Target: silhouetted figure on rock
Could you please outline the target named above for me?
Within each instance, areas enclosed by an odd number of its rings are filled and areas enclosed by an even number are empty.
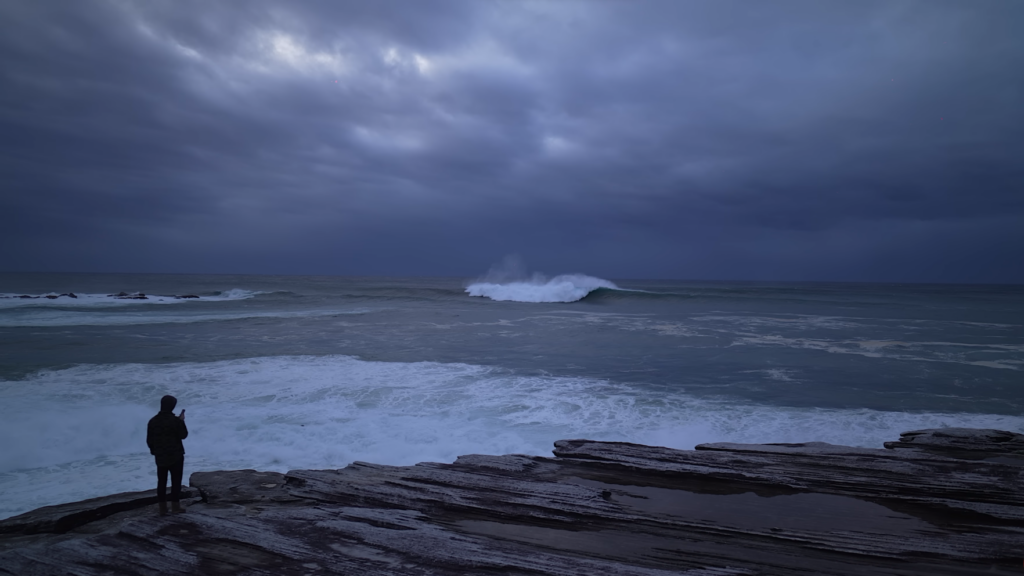
[[[177,513],[185,512],[180,506],[180,496],[184,457],[185,452],[182,442],[188,435],[183,409],[177,417],[173,412],[177,402],[176,397],[166,395],[161,398],[161,411],[148,422],[147,443],[157,465],[159,510],[161,515],[167,514],[166,494],[167,474],[171,475],[171,494],[172,512]]]

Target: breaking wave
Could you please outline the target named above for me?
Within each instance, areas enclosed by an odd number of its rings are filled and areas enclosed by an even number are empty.
[[[580,274],[567,274],[548,279],[538,275],[532,279],[499,283],[482,281],[471,284],[465,288],[469,296],[485,297],[497,301],[510,301],[536,303],[574,302],[580,300],[596,290],[601,289],[619,290],[618,286],[607,280]]]

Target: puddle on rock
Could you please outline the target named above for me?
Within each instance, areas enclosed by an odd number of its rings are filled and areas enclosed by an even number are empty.
[[[650,516],[674,516],[684,520],[713,522],[720,525],[754,529],[772,529],[814,531],[864,532],[880,534],[905,534],[909,532],[934,530],[934,526],[916,517],[894,511],[881,505],[851,497],[814,493],[803,493],[765,497],[751,492],[731,495],[705,494],[683,490],[610,484],[572,476],[564,481],[606,491],[612,501]]]

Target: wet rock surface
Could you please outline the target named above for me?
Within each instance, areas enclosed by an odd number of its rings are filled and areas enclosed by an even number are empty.
[[[149,491],[122,493],[61,505],[45,507],[15,517],[0,521],[0,534],[20,534],[63,533],[119,513],[157,504],[158,500],[155,491]],[[187,499],[192,497],[196,492],[183,487],[182,497]]]
[[[1024,464],[1024,434],[988,429],[946,428],[912,431],[902,433],[899,442],[884,442],[885,447],[891,449],[906,449],[927,451],[955,457],[981,459],[1020,459]]]
[[[621,443],[569,440],[556,442],[555,457],[468,455],[451,464],[426,463],[402,468],[357,462],[341,470],[297,470],[284,474],[249,470],[193,473],[186,514],[159,517],[147,493],[120,495],[42,509],[0,522],[0,574],[495,574],[550,575],[919,574],[1018,574],[1024,557],[1024,463],[1017,459],[1017,434],[987,430],[947,429],[909,432],[899,444],[916,444],[916,448],[868,449],[823,444],[706,444],[688,451]]]

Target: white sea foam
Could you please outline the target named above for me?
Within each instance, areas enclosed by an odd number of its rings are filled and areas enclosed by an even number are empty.
[[[102,326],[113,325],[131,325],[217,321],[259,317],[282,317],[327,315],[362,312],[358,311],[337,311],[263,312],[251,310],[239,311],[212,311],[199,303],[240,301],[250,299],[264,292],[235,289],[194,298],[178,298],[174,296],[146,294],[146,299],[121,299],[108,294],[76,293],[77,299],[64,296],[53,299],[45,298],[46,294],[33,298],[19,298],[20,294],[0,294],[0,327]],[[168,306],[166,305],[194,303],[190,306]]]
[[[186,441],[186,474],[200,470],[255,468],[280,471],[301,468],[340,468],[355,460],[404,465],[422,461],[450,461],[465,453],[549,455],[555,439],[590,438],[689,448],[701,442],[797,442],[814,440],[875,448],[906,430],[946,426],[995,428],[1024,432],[1024,418],[1013,416],[787,408],[708,401],[686,395],[593,379],[522,376],[499,369],[464,364],[367,362],[344,356],[274,357],[206,363],[93,365],[39,373],[20,381],[0,381],[0,518],[42,506],[152,486],[155,474],[145,446],[145,427],[161,395],[172,392],[187,411],[190,436]]]
[[[573,302],[581,299],[598,288],[619,289],[616,285],[610,281],[581,274],[566,274],[547,279],[539,275],[530,280],[522,280],[499,283],[484,281],[477,282],[467,286],[466,291],[470,296],[486,297],[498,301],[511,301],[535,303],[551,302]]]
[[[173,295],[160,295],[146,294],[146,299],[119,298],[111,294],[75,293],[75,298],[54,293],[34,294],[32,298],[20,298],[24,294],[16,293],[0,293],[0,309],[9,308],[39,307],[81,308],[136,306],[158,304],[176,304],[205,301],[214,301],[218,302],[249,299],[264,292],[237,289],[233,289],[210,295],[204,295],[198,298],[177,298]],[[52,300],[45,296],[58,296]]]
[[[142,312],[134,311],[127,313],[119,310],[115,313],[104,312],[102,309],[80,310],[38,309],[21,311],[17,316],[0,316],[0,327],[44,327],[67,326],[117,326],[163,324],[186,324],[204,322],[215,322],[259,318],[298,318],[362,314],[373,312],[371,308],[353,308],[347,309],[260,312],[256,311],[230,312],[207,312],[191,311],[187,313],[177,312],[171,315],[165,311]]]
[[[940,342],[917,342],[866,340],[827,340],[808,338],[794,338],[772,334],[770,335],[747,335],[736,338],[731,345],[772,346],[823,351],[828,353],[858,355],[871,358],[881,358],[896,360],[961,364],[1008,370],[1021,370],[1024,366],[1024,360],[1014,358],[978,359],[968,354],[1003,354],[1021,351],[1019,346],[1011,345]]]

